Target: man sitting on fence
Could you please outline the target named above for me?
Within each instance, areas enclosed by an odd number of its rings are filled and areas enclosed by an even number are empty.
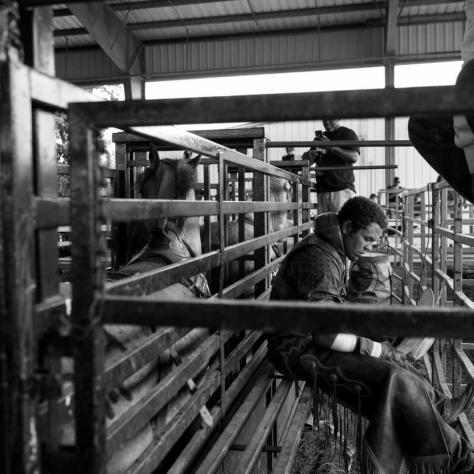
[[[292,378],[306,380],[313,384],[313,407],[316,424],[319,410],[325,400],[332,407],[334,431],[343,431],[348,425],[346,418],[339,423],[336,401],[358,415],[358,448],[361,473],[423,473],[474,472],[474,453],[471,446],[448,424],[469,405],[474,394],[472,385],[460,397],[449,401],[439,399],[432,386],[406,361],[405,356],[388,342],[381,342],[351,334],[313,334],[274,334],[268,336],[269,359],[280,372]],[[354,197],[347,201],[338,213],[327,213],[316,217],[314,233],[306,237],[287,255],[276,276],[271,294],[272,300],[303,300],[338,303],[343,302],[345,294],[346,257],[353,261],[371,249],[380,238],[387,225],[387,219],[381,207],[375,202],[363,197]],[[362,442],[362,416],[369,422]]]

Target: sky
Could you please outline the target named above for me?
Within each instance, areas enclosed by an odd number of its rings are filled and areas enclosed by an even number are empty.
[[[172,80],[147,82],[145,91],[146,99],[155,99],[247,95],[278,93],[314,92],[337,90],[352,90],[375,89],[384,87],[385,76],[383,67],[370,67],[333,70],[233,76]],[[453,85],[462,63],[461,61],[449,61],[429,63],[401,65],[395,66],[395,88],[446,85]],[[186,129],[223,128],[238,124],[206,124],[180,125]]]

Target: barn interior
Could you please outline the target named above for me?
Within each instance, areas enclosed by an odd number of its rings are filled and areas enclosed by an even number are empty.
[[[0,364],[0,473],[238,473],[383,472],[386,466],[367,465],[359,455],[372,420],[338,402],[336,393],[318,401],[314,381],[290,378],[269,362],[268,333],[347,333],[363,336],[386,336],[412,355],[415,371],[451,405],[464,404],[448,425],[467,446],[474,446],[474,412],[470,407],[474,373],[474,237],[474,166],[464,169],[447,154],[441,169],[419,154],[408,134],[409,118],[468,116],[474,112],[474,80],[455,85],[470,27],[466,13],[473,0],[219,0],[116,0],[61,3],[49,0],[0,0]],[[321,155],[332,146],[359,147],[359,159],[353,166],[357,195],[374,198],[388,219],[388,228],[375,248],[378,257],[369,262],[371,283],[383,285],[380,295],[358,288],[342,305],[271,299],[276,274],[290,251],[313,233],[321,205],[318,199],[318,176],[332,168],[320,166],[310,152],[315,134],[336,117],[358,135],[355,141],[317,143]],[[410,464],[408,457],[400,472],[466,472],[447,465]],[[347,275],[360,275],[363,267],[347,263]],[[215,81],[206,94],[198,88],[204,80]],[[167,251],[149,252],[165,238]],[[287,146],[296,150],[293,159],[284,158]],[[415,71],[439,66],[431,76]],[[455,71],[444,83],[441,70]],[[322,85],[329,72],[333,86]],[[234,78],[234,91],[223,88]],[[402,73],[408,71],[408,83],[402,83]],[[403,187],[392,188],[396,176]]]

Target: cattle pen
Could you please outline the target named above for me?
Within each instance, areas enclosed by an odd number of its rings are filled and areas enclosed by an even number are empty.
[[[7,473],[186,473],[290,473],[312,400],[310,387],[280,375],[267,360],[265,333],[291,331],[347,332],[371,335],[436,337],[435,343],[422,360],[429,380],[451,399],[473,380],[474,323],[470,268],[472,261],[474,209],[443,181],[403,192],[403,205],[392,213],[387,248],[394,271],[393,305],[383,306],[349,303],[338,305],[269,301],[272,277],[288,250],[312,230],[311,210],[315,207],[310,198],[315,181],[309,161],[268,162],[267,148],[298,143],[290,140],[272,145],[261,126],[193,133],[178,129],[176,124],[275,121],[338,117],[349,118],[424,116],[461,114],[474,111],[473,88],[445,86],[253,95],[242,96],[105,102],[51,73],[47,57],[38,57],[28,66],[23,58],[11,2],[3,2],[0,19],[9,40],[0,39],[0,169],[1,173],[0,216],[0,471]],[[177,218],[199,218],[203,247],[188,258],[112,281],[107,280],[107,269],[119,270],[134,255],[127,240],[131,222]],[[200,154],[195,200],[163,198],[141,199],[137,185],[154,152],[164,155],[170,149]],[[157,297],[152,294],[202,274],[215,283],[210,295],[189,298]],[[55,113],[68,113],[71,157],[70,167],[57,166],[55,146]],[[116,161],[113,169],[104,164],[99,131],[109,126],[123,131],[115,135]],[[148,327],[140,342],[105,336],[104,327]],[[291,199],[278,202],[270,198],[271,177],[291,183]],[[473,419],[461,413],[455,428],[474,445]],[[435,307],[416,307],[419,290],[428,287],[434,291]],[[71,197],[58,197],[57,185],[59,173],[70,175]],[[59,235],[70,235],[70,258],[59,258]],[[365,140],[359,146],[411,146],[407,141],[386,140],[374,142]],[[271,227],[270,216],[277,211],[289,218],[280,228]],[[237,243],[229,242],[230,222],[236,223]],[[245,235],[245,217],[252,214],[252,235]],[[387,190],[381,190],[377,200],[388,209]],[[217,249],[211,246],[213,222],[218,234]],[[112,359],[105,350],[114,345],[118,348]],[[236,278],[230,278],[232,264],[238,269]],[[111,178],[113,195],[105,191]]]

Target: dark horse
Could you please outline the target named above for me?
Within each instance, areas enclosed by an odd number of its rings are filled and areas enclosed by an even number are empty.
[[[199,218],[164,218],[148,220],[144,226],[138,226],[139,231],[145,234],[147,243],[141,251],[124,267],[110,275],[114,279],[122,278],[154,269],[178,262],[201,253],[201,244],[199,230]],[[160,159],[156,153],[150,167],[144,173],[140,188],[141,198],[172,200],[170,199],[194,200],[195,171],[200,157],[178,160]],[[113,403],[109,403],[109,425],[115,426],[120,422],[120,418],[125,415],[142,399],[150,394],[155,386],[172,368],[176,361],[169,350],[140,369],[117,390],[113,391]],[[125,472],[146,448],[153,443],[157,424],[164,424],[171,415],[189,394],[181,393],[174,401],[174,408],[162,411],[143,427],[141,431],[122,444],[120,448],[113,453],[107,464],[107,472]],[[122,325],[104,325],[107,338],[106,362],[108,366],[124,356],[124,352],[139,346],[156,331],[153,327]],[[179,299],[210,296],[206,280],[202,273],[153,293],[148,296]],[[203,328],[189,331],[180,330],[178,341],[172,347],[174,353],[185,356],[209,335]]]

